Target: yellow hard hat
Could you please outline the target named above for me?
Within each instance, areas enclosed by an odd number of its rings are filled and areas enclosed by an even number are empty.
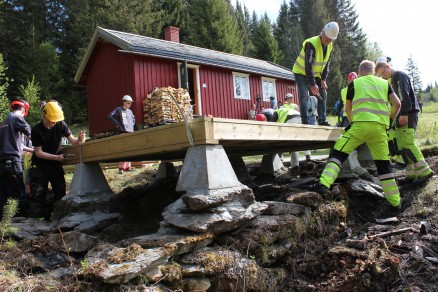
[[[54,123],[56,122],[63,121],[64,119],[64,115],[61,107],[58,102],[54,101],[50,101],[48,102],[47,102],[43,109],[44,117],[50,121]]]

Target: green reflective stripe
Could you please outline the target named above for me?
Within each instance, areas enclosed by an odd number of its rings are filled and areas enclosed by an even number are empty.
[[[398,187],[394,179],[389,180],[381,181],[382,189],[396,188]]]
[[[332,163],[328,162],[325,168],[326,169],[330,169],[336,172],[339,172],[340,170],[339,164],[338,166],[336,163],[330,162]]]
[[[388,116],[390,115],[388,111],[382,110],[376,110],[364,108],[360,108],[352,111],[352,115],[354,115],[361,112],[371,113],[384,116]]]
[[[296,61],[294,65],[298,67],[303,70],[305,70],[304,66],[303,66],[297,62]]]
[[[418,177],[422,177],[430,174],[433,171],[427,166],[425,166],[421,168],[416,170],[415,172]]]
[[[341,161],[335,158],[330,158],[328,161],[329,164],[331,162],[335,164],[340,168],[341,164],[342,165]]]
[[[331,171],[333,170],[329,169],[324,169],[323,173],[322,174],[323,176],[327,176],[333,179],[334,180],[336,178],[336,174]]]
[[[359,98],[354,100],[353,99],[352,105],[356,105],[365,102],[370,103],[368,102],[384,104],[386,107],[387,103],[385,100],[384,100],[373,98]]]
[[[393,178],[395,177],[394,173],[389,173],[387,174],[379,175],[379,178],[381,181]]]
[[[399,192],[399,191],[398,187],[397,189],[391,190],[384,190],[385,197],[393,196],[401,194]]]
[[[414,165],[415,168],[418,168],[422,166],[427,166],[427,163],[423,160],[421,161],[419,161],[416,163]]]

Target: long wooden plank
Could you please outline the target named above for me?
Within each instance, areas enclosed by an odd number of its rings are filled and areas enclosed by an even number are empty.
[[[329,148],[340,135],[341,128],[302,125],[273,123],[242,120],[203,117],[191,120],[189,124],[195,145],[214,145],[219,144],[223,145],[226,151],[232,153],[248,153],[253,154],[274,153],[278,151],[287,151]],[[81,147],[77,146],[65,148],[65,152],[75,154],[74,158],[68,160],[65,164],[76,164],[80,162],[81,152],[82,147],[82,162],[107,162],[127,160],[131,161],[146,160],[178,160],[183,159],[190,144],[186,131],[186,127],[183,122],[140,130],[135,132],[85,142]]]

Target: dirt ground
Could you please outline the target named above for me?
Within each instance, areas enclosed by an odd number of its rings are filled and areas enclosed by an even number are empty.
[[[376,224],[375,218],[385,218],[385,213],[388,209],[388,204],[384,201],[361,196],[349,196],[348,191],[343,183],[338,184],[323,204],[314,210],[311,227],[294,247],[289,254],[272,266],[285,268],[291,272],[280,291],[438,291],[438,178],[435,176],[422,185],[408,184],[400,185],[403,202],[402,210],[396,221],[382,224]],[[39,260],[44,251],[48,253],[55,247],[45,237],[34,240],[16,243],[15,247],[7,248],[5,244],[0,245],[0,291],[103,291],[86,279],[77,278],[75,274],[58,279],[49,274]],[[304,163],[293,177],[257,178],[258,162],[247,165],[257,184],[282,184],[286,186],[289,182],[316,176],[324,166],[325,161],[315,161],[310,163]],[[156,211],[153,218],[147,218],[149,224],[144,224],[142,229],[137,226],[132,228],[130,236],[153,232],[159,225],[161,209],[165,207],[163,203],[154,207]],[[153,180],[154,171],[138,171],[128,179],[133,182],[149,182]],[[433,172],[438,173],[438,149],[423,152]],[[144,187],[128,187],[121,193],[129,196],[138,191],[142,191]],[[256,198],[264,194],[254,189]],[[395,176],[402,177],[404,171],[398,171]],[[128,291],[121,288],[106,291]],[[170,202],[175,199],[173,195],[168,198]],[[340,205],[346,207],[337,209]],[[81,255],[74,255],[80,259]]]

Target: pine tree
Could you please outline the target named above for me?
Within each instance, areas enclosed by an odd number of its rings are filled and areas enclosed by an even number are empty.
[[[273,35],[272,32],[273,29],[269,18],[266,13],[260,20],[255,32],[253,40],[254,46],[253,57],[263,60],[270,61],[275,63],[279,63],[282,57],[281,53],[278,47],[278,44]]]
[[[313,1],[300,1],[299,5],[300,13],[300,23],[302,28],[304,39],[315,36],[320,34],[324,26],[330,19],[325,4],[324,0],[315,0]]]
[[[413,59],[411,54],[410,57],[409,57],[405,68],[407,72],[407,74],[410,78],[412,83],[415,94],[418,95],[420,92],[422,88],[422,83],[420,75],[420,72],[417,65],[415,61]]]
[[[253,46],[252,41],[250,37],[250,19],[248,10],[246,6],[242,6],[238,0],[236,2],[235,16],[237,24],[238,29],[240,33],[240,38],[242,39],[243,47],[243,54],[244,56],[248,56],[251,50],[253,50]]]
[[[0,122],[4,120],[8,114],[9,112],[9,100],[7,97],[7,91],[9,84],[9,80],[7,77],[5,71],[6,73],[7,68],[4,63],[3,58],[3,56],[0,52]]]
[[[219,51],[241,55],[243,51],[243,43],[238,30],[237,24],[234,18],[233,13],[228,2],[224,0],[188,0],[188,27],[187,25],[188,34],[184,41],[184,42],[192,45]]]
[[[302,44],[303,39],[300,25],[299,24],[298,5],[296,0],[291,0],[289,6],[284,1],[280,8],[278,17],[277,18],[277,23],[274,28],[274,35],[279,45],[279,48],[282,53],[283,57],[282,61],[279,63],[283,66],[287,68],[292,68],[295,61],[300,52]]]

